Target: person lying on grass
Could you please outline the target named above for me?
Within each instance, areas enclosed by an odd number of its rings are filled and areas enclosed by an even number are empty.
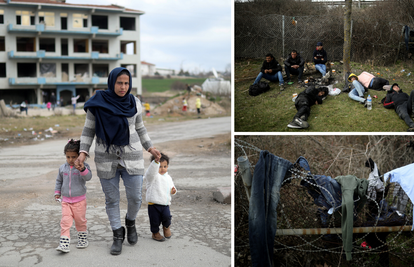
[[[396,82],[391,87],[386,96],[382,101],[384,107],[388,109],[394,108],[396,113],[398,114],[400,118],[404,120],[409,127],[408,132],[414,132],[414,123],[411,117],[413,115],[414,107],[414,90],[410,92],[410,96],[402,91]]]
[[[307,120],[310,114],[310,110],[312,105],[320,105],[325,98],[328,94],[328,87],[317,87],[312,85],[308,87],[302,92],[298,95],[295,101],[295,105],[297,112],[294,117],[292,121],[287,126],[290,128],[304,129],[309,127]]]

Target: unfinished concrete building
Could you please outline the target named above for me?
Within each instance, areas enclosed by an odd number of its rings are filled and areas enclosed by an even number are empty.
[[[4,99],[6,103],[20,103],[25,100],[30,104],[41,104],[50,100],[52,92],[63,105],[70,104],[70,98],[74,95],[80,95],[80,102],[87,100],[93,94],[95,89],[106,89],[108,74],[115,67],[127,67],[132,73],[132,94],[141,94],[141,82],[139,18],[144,12],[115,5],[106,5],[70,4],[62,0],[0,0],[0,99]]]

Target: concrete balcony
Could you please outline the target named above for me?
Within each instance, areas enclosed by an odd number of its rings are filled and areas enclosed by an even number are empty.
[[[123,35],[123,28],[120,28],[113,32],[106,30],[99,30],[99,28],[94,26],[84,29],[73,31],[75,30],[67,30],[55,29],[51,28],[49,29],[43,24],[38,24],[31,26],[26,26],[14,25],[10,23],[7,27],[8,32],[13,33],[32,33],[35,35],[39,34],[54,35],[77,35],[75,36],[83,35],[100,36],[115,37]]]
[[[13,50],[8,52],[8,59],[36,59],[41,61],[44,60],[77,60],[100,61],[115,61],[123,59],[123,53],[115,54],[115,56],[111,56],[107,54],[100,54],[99,52],[83,53],[74,53],[74,56],[48,56],[44,50],[40,50],[36,52],[16,52]]]
[[[60,85],[84,85],[88,86],[95,85],[107,85],[107,78],[102,78],[98,77],[88,78],[74,79],[71,81],[62,82],[61,79],[54,77],[56,78],[47,78],[43,77],[31,78],[21,77],[23,78],[9,78],[8,80],[10,85],[18,86],[22,85],[27,86],[44,86],[51,85],[55,86]]]

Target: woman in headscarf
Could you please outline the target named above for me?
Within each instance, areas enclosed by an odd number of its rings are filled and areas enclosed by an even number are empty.
[[[136,244],[138,240],[135,224],[135,220],[142,203],[142,188],[144,168],[143,148],[150,153],[158,160],[161,156],[159,151],[154,148],[142,120],[142,109],[140,101],[130,93],[132,88],[130,72],[125,68],[118,67],[111,71],[108,78],[108,89],[104,91],[99,91],[85,103],[84,109],[87,114],[85,123],[81,138],[80,153],[76,163],[83,162],[89,154],[89,149],[96,135],[95,160],[97,171],[106,200],[106,210],[113,233],[113,243],[110,250],[110,254],[119,255],[122,251],[122,244],[125,238],[125,234],[127,230],[127,240],[132,245]],[[122,225],[119,204],[120,200],[119,185],[121,177],[125,187],[128,205],[125,220],[126,231]]]

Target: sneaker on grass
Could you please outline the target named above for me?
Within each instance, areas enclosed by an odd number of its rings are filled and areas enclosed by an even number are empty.
[[[301,120],[303,119],[298,118],[294,118],[292,122],[287,125],[289,128],[304,129],[309,127],[309,124],[305,121]]]
[[[286,88],[284,88],[284,84],[279,84],[280,91],[282,91]]]

